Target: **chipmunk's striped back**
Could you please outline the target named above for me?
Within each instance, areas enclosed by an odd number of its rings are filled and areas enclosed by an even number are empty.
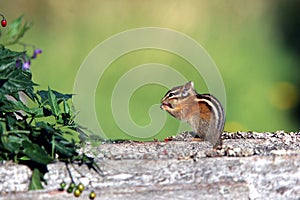
[[[214,97],[213,95],[209,94],[197,94],[198,100],[198,101],[202,101],[206,103],[210,106],[214,116],[215,116],[216,120],[215,119],[216,123],[215,126],[216,126],[218,131],[223,131],[225,122],[225,115],[223,107],[219,101],[219,100]]]

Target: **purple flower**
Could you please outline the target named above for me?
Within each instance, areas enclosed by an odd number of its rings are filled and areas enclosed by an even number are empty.
[[[42,53],[42,49],[36,49],[34,52],[37,54],[41,54]]]
[[[30,61],[27,61],[23,63],[22,68],[22,69],[27,70],[30,68],[30,63],[31,65]]]
[[[33,55],[32,54],[31,58],[34,59],[38,56],[37,55],[42,53],[42,50],[40,49],[35,49]]]
[[[19,59],[17,59],[15,65],[16,63],[16,67],[19,68],[21,65],[21,60]]]

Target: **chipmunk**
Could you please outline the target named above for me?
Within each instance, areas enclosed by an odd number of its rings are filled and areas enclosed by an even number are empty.
[[[221,135],[224,127],[225,119],[225,114],[222,106],[220,102],[213,96],[209,94],[199,94],[195,91],[194,87],[194,83],[191,81],[181,86],[174,87],[165,94],[161,101],[161,108],[169,113],[174,117],[178,119],[186,122],[191,125],[196,134],[202,139],[207,140],[212,144],[214,149],[222,145]]]

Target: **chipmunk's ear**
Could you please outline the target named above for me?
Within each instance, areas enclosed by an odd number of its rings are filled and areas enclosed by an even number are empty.
[[[185,85],[185,89],[189,90],[190,89],[194,90],[194,83],[191,81],[187,82]]]
[[[194,93],[194,83],[191,81],[187,82],[184,86],[184,88],[182,92],[182,96],[186,97],[187,96]]]

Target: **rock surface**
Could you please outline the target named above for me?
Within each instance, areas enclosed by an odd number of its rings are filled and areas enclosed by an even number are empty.
[[[300,133],[286,133],[279,131],[274,133],[259,133],[249,132],[223,133],[224,143],[222,149],[213,150],[207,142],[192,141],[191,137],[185,133],[162,142],[147,142],[143,143],[135,142],[105,143],[96,148],[86,149],[89,153],[95,155],[95,158],[103,173],[101,176],[94,171],[89,169],[85,166],[68,165],[75,182],[82,182],[90,190],[95,190],[99,199],[234,199],[300,199]],[[49,172],[45,176],[47,183],[44,190],[36,192],[26,192],[27,188],[23,184],[29,181],[30,175],[25,166],[18,166],[7,163],[0,165],[1,178],[0,183],[1,194],[0,199],[74,199],[73,195],[58,191],[57,189],[61,181],[71,182],[67,168],[63,163],[54,163],[48,166]],[[84,191],[80,199],[88,199],[88,192]]]

